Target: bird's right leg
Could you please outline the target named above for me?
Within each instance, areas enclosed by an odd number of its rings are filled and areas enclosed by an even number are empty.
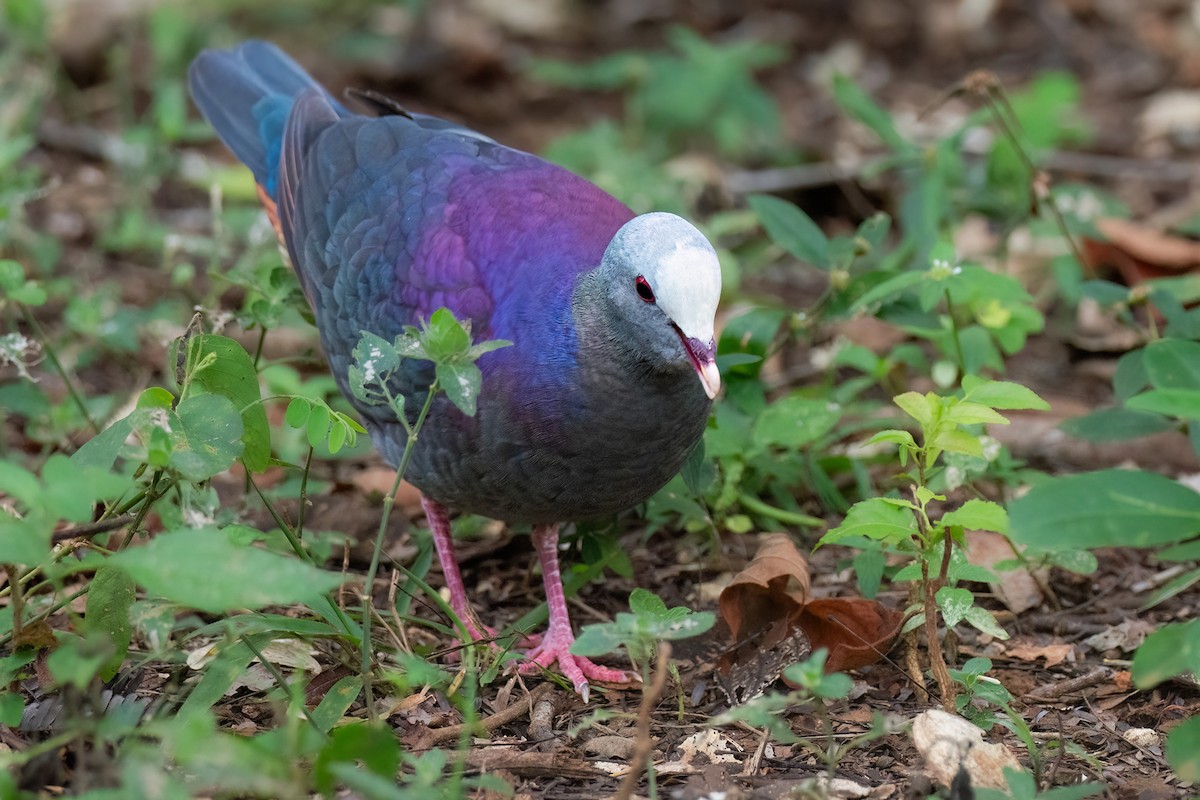
[[[443,574],[446,587],[450,595],[449,603],[456,616],[460,619],[473,640],[489,640],[494,638],[494,632],[479,622],[470,606],[461,574],[455,555],[448,509],[443,505],[421,494],[421,501],[433,538],[436,551]]]

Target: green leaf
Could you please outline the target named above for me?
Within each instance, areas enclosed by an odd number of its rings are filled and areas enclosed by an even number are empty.
[[[842,408],[826,399],[791,395],[771,403],[762,411],[755,422],[751,438],[755,445],[762,448],[774,446],[789,449],[797,449],[809,444],[833,430],[842,416]]]
[[[889,429],[877,433],[865,442],[866,446],[877,443],[893,443],[902,446],[915,448],[916,444],[915,440],[911,433],[905,430]]]
[[[261,472],[267,468],[270,458],[270,431],[265,410],[262,404],[257,372],[249,355],[238,341],[214,334],[203,334],[188,340],[188,365],[206,364],[191,373],[191,380],[208,392],[228,398],[241,416],[243,429],[239,436],[245,445],[241,455],[247,468],[253,472]]]
[[[436,370],[438,385],[457,408],[468,416],[475,416],[476,405],[482,382],[482,374],[478,367],[472,363],[437,363]]]
[[[306,422],[306,437],[310,447],[317,448],[328,438],[330,418],[329,408],[323,404],[318,404],[311,409]]]
[[[953,627],[963,620],[974,605],[974,596],[968,589],[949,587],[943,587],[937,591],[935,598],[937,605],[941,612],[947,627]]]
[[[309,414],[312,408],[312,403],[307,399],[303,397],[293,397],[287,407],[285,414],[285,422],[290,428],[298,429],[306,427]]]
[[[873,539],[891,542],[905,541],[912,538],[917,532],[915,519],[910,509],[890,503],[882,498],[874,498],[857,503],[851,507],[842,524],[826,533],[820,541],[821,545],[831,544],[847,537],[862,536]]]
[[[1192,389],[1153,389],[1125,400],[1126,406],[1132,410],[1188,419],[1200,419],[1200,390]]]
[[[828,269],[831,265],[829,255],[829,240],[812,219],[802,210],[793,204],[776,197],[765,195],[751,195],[747,199],[750,206],[759,217],[772,241],[802,262]]]
[[[239,533],[239,525],[222,530],[210,527],[159,534],[142,547],[134,548],[113,556],[111,562],[128,572],[147,591],[185,606],[213,613],[245,608],[254,609],[272,605],[311,601],[340,584],[343,576],[321,570],[294,557],[284,556],[254,547],[239,546],[231,541],[231,536]]]
[[[945,525],[958,525],[970,530],[984,530],[1007,534],[1009,524],[1008,515],[1004,508],[997,503],[976,499],[971,499],[964,503],[961,507],[942,516],[941,523]]]
[[[1118,401],[1124,401],[1149,385],[1149,377],[1146,371],[1145,362],[1145,349],[1137,349],[1124,354],[1118,361],[1113,380],[1114,393]]]
[[[942,430],[934,440],[931,446],[945,451],[979,457],[983,456],[982,446],[978,437],[956,429]]]
[[[1200,531],[1200,494],[1188,487],[1158,474],[1129,470],[1106,470],[1055,478],[1038,485],[1010,504],[1010,536],[1014,541],[1042,550],[1090,549],[1113,546],[1146,547],[1182,541]]]
[[[1006,640],[1010,638],[1009,634],[999,624],[991,612],[979,606],[972,606],[965,615],[965,621],[982,632],[999,639]]]
[[[857,311],[896,297],[913,287],[925,283],[927,277],[925,273],[917,271],[905,271],[888,278],[877,284],[857,298],[852,304],[849,310],[852,312]]]
[[[116,652],[100,671],[101,680],[110,680],[121,667],[130,644],[132,633],[129,612],[135,597],[135,586],[128,574],[106,562],[96,572],[88,587],[83,630],[105,636],[116,646]]]
[[[11,728],[18,727],[22,719],[25,706],[24,697],[18,692],[0,691],[0,723]]]
[[[838,105],[847,113],[872,130],[884,144],[900,155],[908,155],[915,154],[917,147],[901,136],[897,130],[890,113],[878,105],[858,86],[850,79],[838,73],[833,80],[833,96]]]
[[[646,615],[656,617],[664,617],[667,613],[667,607],[664,601],[657,595],[645,589],[637,588],[631,592],[629,599],[629,605],[632,612],[636,615]]]
[[[172,444],[168,464],[189,481],[199,483],[229,468],[243,451],[243,415],[239,414],[233,403],[221,394],[194,394],[182,400],[168,423],[169,429],[156,424],[150,430],[167,432]]]
[[[1200,784],[1200,716],[1194,716],[1174,726],[1168,735],[1166,743],[1166,754],[1168,762],[1178,777],[1187,783]]]
[[[471,344],[469,334],[449,310],[445,308],[440,308],[432,314],[428,326],[421,336],[421,341],[429,358],[440,365],[453,358],[467,353]]]
[[[331,795],[337,782],[331,767],[336,764],[344,764],[359,769],[365,768],[370,773],[390,781],[396,781],[400,760],[399,744],[392,731],[384,726],[367,723],[357,723],[334,729],[330,735],[329,740],[318,754],[313,764],[313,780],[317,791],[326,796]]]
[[[1200,390],[1200,343],[1175,339],[1164,339],[1149,343],[1144,349],[1146,372],[1151,385],[1157,389],[1171,389]]]
[[[1059,425],[1059,429],[1073,437],[1096,442],[1125,440],[1154,434],[1173,429],[1176,424],[1159,414],[1123,408],[1111,408],[1098,410],[1086,415],[1067,420]]]
[[[612,623],[602,624],[585,625],[569,649],[572,654],[588,657],[599,656],[617,652],[625,644],[626,638],[625,634]]]
[[[938,399],[910,391],[894,397],[893,402],[923,427],[927,427],[932,423],[935,411],[934,404]]]
[[[982,404],[965,401],[952,404],[944,418],[948,422],[960,425],[983,424],[1008,424],[1008,420],[990,407]]]
[[[1131,672],[1135,685],[1141,689],[1151,688],[1173,677],[1187,673],[1200,674],[1200,619],[1193,619],[1187,622],[1168,624],[1148,636],[1134,655]]]
[[[964,400],[988,406],[992,408],[1010,410],[1049,410],[1049,404],[1028,388],[1014,382],[984,380],[972,375],[968,375],[963,377]]]

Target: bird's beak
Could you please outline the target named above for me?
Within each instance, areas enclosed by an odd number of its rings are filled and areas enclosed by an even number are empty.
[[[710,399],[714,399],[720,390],[721,381],[720,374],[715,362],[716,348],[714,339],[705,343],[695,338],[685,337],[680,335],[706,394]]]

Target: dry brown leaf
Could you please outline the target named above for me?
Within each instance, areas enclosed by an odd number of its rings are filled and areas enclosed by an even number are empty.
[[[805,607],[798,622],[808,635],[813,649],[826,648],[829,653],[826,665],[827,671],[840,671],[859,668],[877,662],[887,653],[899,632],[903,619],[901,614],[875,601],[862,598],[830,598],[810,601]]]
[[[720,612],[735,641],[754,636],[754,651],[762,655],[800,628],[807,636],[813,649],[824,647],[830,652],[826,666],[830,671],[857,668],[877,661],[886,653],[899,630],[902,616],[872,600],[857,598],[810,599],[810,580],[807,562],[786,534],[774,534],[765,539],[752,561],[723,591],[719,601]]]
[[[1160,268],[1176,271],[1190,269],[1200,264],[1200,242],[1154,229],[1132,221],[1118,218],[1103,218],[1096,221],[1096,228],[1106,236],[1110,243],[1134,258]]]
[[[989,584],[1000,600],[1015,614],[1040,606],[1044,598],[1038,582],[1033,575],[1023,568],[1014,569],[997,572],[994,568],[997,563],[1014,559],[1013,545],[1006,536],[995,532],[972,530],[965,533],[966,552],[969,562],[996,572],[999,580]],[[1043,574],[1047,574],[1049,570],[1042,570]]]
[[[780,533],[767,536],[752,560],[721,593],[719,600],[720,614],[728,626],[735,641],[748,633],[766,628],[778,620],[792,621],[807,602],[810,589],[810,580],[807,562],[787,535]]]
[[[1010,644],[1005,651],[1006,655],[1012,658],[1030,662],[1035,661],[1040,658],[1045,659],[1047,668],[1055,666],[1065,661],[1074,662],[1074,646],[1070,644],[1054,644],[1039,646],[1023,643],[1018,644]]]

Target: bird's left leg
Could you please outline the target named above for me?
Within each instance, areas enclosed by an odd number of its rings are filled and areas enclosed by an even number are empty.
[[[569,649],[575,639],[571,626],[560,572],[558,556],[558,525],[538,525],[533,528],[532,539],[541,563],[549,613],[549,626],[540,645],[529,651],[526,657],[528,661],[520,666],[520,672],[529,673],[557,662],[560,670],[586,702],[588,695],[588,679],[611,683],[629,683],[632,679],[628,672],[599,665],[586,658],[570,654]]]
[[[446,587],[450,595],[449,603],[454,613],[462,622],[472,640],[494,641],[497,637],[497,631],[479,621],[468,600],[464,583],[455,553],[448,509],[443,505],[421,494],[421,501],[433,538],[436,552],[443,574]],[[519,634],[519,641],[535,647],[540,641],[540,637]]]

